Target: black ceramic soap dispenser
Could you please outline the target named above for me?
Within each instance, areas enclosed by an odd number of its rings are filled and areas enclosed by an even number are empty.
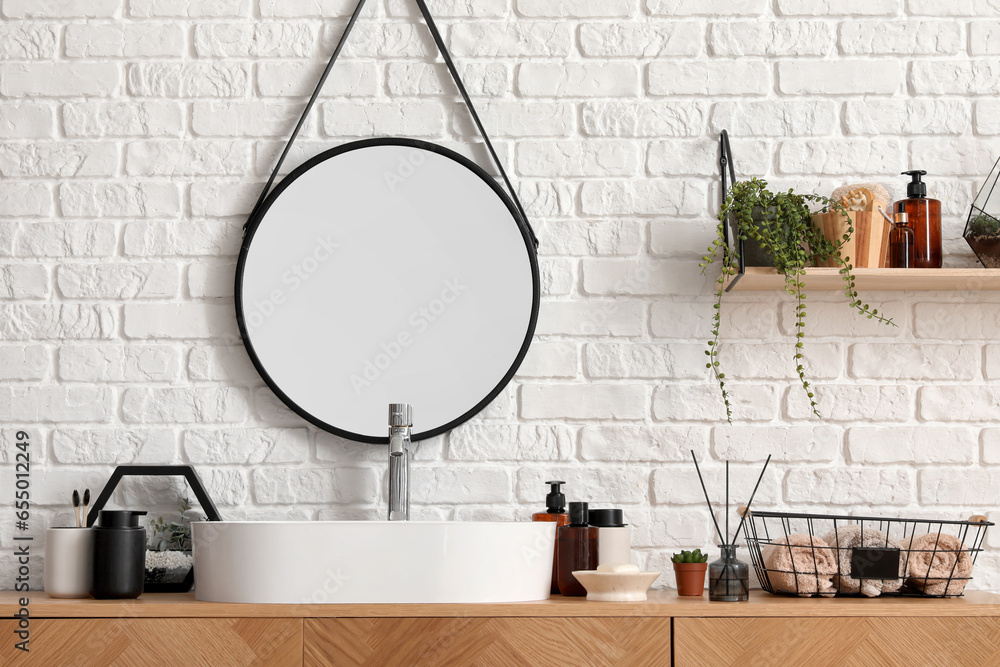
[[[94,532],[93,580],[91,594],[96,599],[133,599],[142,595],[145,570],[146,530],[138,524],[138,517],[147,513],[143,511],[117,510],[100,510]]]

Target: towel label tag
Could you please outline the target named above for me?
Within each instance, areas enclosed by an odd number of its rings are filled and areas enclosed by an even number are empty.
[[[856,547],[852,549],[851,578],[859,580],[870,579],[899,580],[900,548],[860,548]]]

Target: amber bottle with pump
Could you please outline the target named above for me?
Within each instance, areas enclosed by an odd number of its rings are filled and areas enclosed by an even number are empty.
[[[569,507],[569,524],[557,528],[558,578],[560,593],[566,596],[585,596],[587,591],[571,572],[579,570],[596,570],[598,565],[598,538],[599,528],[588,524],[588,502],[570,502]]]
[[[896,213],[906,213],[909,226],[914,231],[914,244],[915,248],[913,268],[942,268],[941,201],[928,198],[926,185],[920,178],[926,175],[926,171],[912,170],[902,173],[911,176],[911,181],[907,187],[907,198],[896,203]]]
[[[539,512],[532,515],[532,521],[555,522],[558,528],[569,523],[569,516],[566,512],[566,499],[560,488],[564,481],[547,481],[546,484],[550,485],[550,491],[546,497],[546,504],[547,508],[545,512]],[[558,575],[558,540],[557,538],[553,560],[551,594],[559,594]]]

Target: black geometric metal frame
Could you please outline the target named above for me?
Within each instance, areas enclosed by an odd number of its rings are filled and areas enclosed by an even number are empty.
[[[995,178],[994,176],[1000,166],[1000,158],[997,159],[986,180],[974,199],[969,212],[963,234],[964,237],[977,257],[977,260],[984,266],[988,266],[981,254],[982,248],[978,247],[972,240],[972,222],[980,215],[984,215],[996,221],[996,216],[986,213],[982,208],[975,205],[980,202],[980,197],[988,186],[990,191],[987,192],[985,201],[988,202],[994,195],[997,185],[1000,184],[1000,178]],[[990,183],[990,178],[995,179]],[[996,194],[1000,198],[1000,192]]]
[[[87,526],[93,526],[100,512],[105,506],[121,480],[125,477],[145,476],[156,477],[181,476],[185,478],[209,521],[222,521],[221,517],[214,503],[208,494],[194,468],[187,465],[119,465],[115,470],[90,509],[87,516]],[[183,581],[178,583],[168,583],[150,584],[144,587],[144,592],[158,593],[165,592],[189,592],[194,584],[194,568],[192,567]]]

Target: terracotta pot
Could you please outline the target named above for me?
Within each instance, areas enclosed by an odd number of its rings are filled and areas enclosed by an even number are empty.
[[[673,563],[677,587],[678,596],[702,596],[704,592],[704,587],[706,574],[708,563]]]

